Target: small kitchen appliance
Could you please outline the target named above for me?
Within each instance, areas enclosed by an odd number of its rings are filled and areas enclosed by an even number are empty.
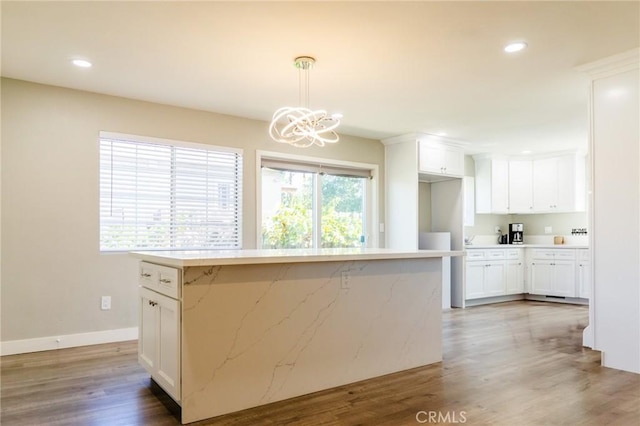
[[[509,244],[523,244],[523,223],[511,223],[509,225],[508,240]]]

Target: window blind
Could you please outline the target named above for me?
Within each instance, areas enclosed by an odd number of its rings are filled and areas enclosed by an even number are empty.
[[[261,162],[261,166],[269,169],[287,171],[293,171],[323,174],[346,177],[355,177],[372,178],[371,170],[338,166],[334,165],[315,163],[275,159],[263,158]]]
[[[211,146],[190,144],[180,145],[127,138],[104,137],[101,133],[100,143],[100,251],[147,250],[232,249],[241,248],[242,234],[242,156],[240,151]]]

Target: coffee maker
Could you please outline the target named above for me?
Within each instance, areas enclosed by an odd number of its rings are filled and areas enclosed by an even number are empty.
[[[509,244],[523,244],[523,223],[511,223],[509,225],[508,240]]]

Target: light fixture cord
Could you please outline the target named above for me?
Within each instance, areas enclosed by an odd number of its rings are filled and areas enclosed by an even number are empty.
[[[306,108],[309,108],[310,101],[309,88],[310,84],[309,79],[310,72],[309,71],[311,64],[307,62],[302,62],[298,68],[299,72],[299,105]]]

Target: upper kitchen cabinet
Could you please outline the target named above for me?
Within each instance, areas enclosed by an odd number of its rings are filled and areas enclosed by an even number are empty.
[[[533,211],[543,213],[566,212],[585,211],[586,201],[585,158],[580,155],[563,155],[563,156],[540,159],[533,161]]]
[[[427,136],[418,138],[419,161],[418,168],[420,174],[428,175],[427,180],[433,181],[437,180],[441,177],[453,177],[460,178],[464,176],[464,153],[462,148],[435,140],[431,140]]]
[[[577,212],[584,212],[586,205],[586,191],[585,156],[572,152],[571,154],[552,154],[531,159],[513,158],[499,158],[488,156],[474,156],[476,168],[476,213],[514,214]]]
[[[534,209],[533,202],[533,162],[530,160],[510,160],[509,163],[509,213],[532,213]]]
[[[482,157],[474,156],[475,162],[475,193],[476,213],[485,213],[506,214],[509,210],[509,164],[506,159]]]

